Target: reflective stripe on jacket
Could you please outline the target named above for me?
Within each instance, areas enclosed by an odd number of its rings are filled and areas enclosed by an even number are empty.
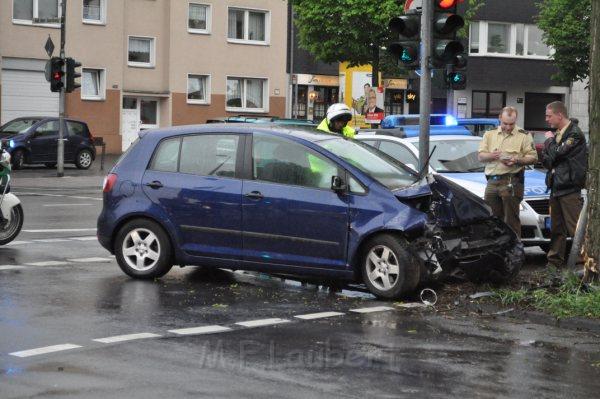
[[[352,128],[348,126],[346,126],[342,129],[342,133],[344,137],[349,138],[354,138],[356,131]],[[327,121],[326,117],[318,126],[317,129],[324,132],[329,133],[335,134],[336,133],[330,131]]]

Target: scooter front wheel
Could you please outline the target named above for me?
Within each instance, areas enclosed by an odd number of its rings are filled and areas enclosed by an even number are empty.
[[[12,241],[17,237],[21,230],[23,223],[24,219],[24,215],[22,207],[19,203],[11,209],[10,221],[6,222],[5,226],[0,226],[0,245],[4,245]]]

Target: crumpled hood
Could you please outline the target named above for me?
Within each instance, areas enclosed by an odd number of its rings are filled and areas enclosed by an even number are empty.
[[[449,180],[463,187],[483,199],[487,182],[484,172],[474,172],[472,173],[444,173],[440,174]],[[525,171],[525,177],[524,198],[531,197],[547,196],[545,180],[545,173],[534,169]]]

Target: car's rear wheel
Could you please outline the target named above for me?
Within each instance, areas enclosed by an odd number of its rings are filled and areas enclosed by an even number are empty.
[[[83,149],[78,152],[78,153],[76,157],[75,164],[78,169],[88,169],[91,165],[93,160],[93,156],[91,151],[87,149]]]
[[[24,164],[25,158],[25,154],[23,150],[22,149],[18,149],[13,152],[11,156],[12,169],[16,170],[22,168]]]
[[[389,234],[384,234],[373,238],[365,245],[361,262],[361,271],[363,276],[363,280],[369,290],[375,295],[380,298],[387,299],[392,299],[400,297],[410,293],[415,289],[419,282],[419,262],[406,249],[407,245],[405,241]]]
[[[143,219],[136,219],[125,224],[119,231],[116,238],[114,246],[116,259],[121,269],[128,275],[135,278],[146,279],[161,277],[167,273],[172,267],[172,248],[168,236],[161,226],[151,220]]]

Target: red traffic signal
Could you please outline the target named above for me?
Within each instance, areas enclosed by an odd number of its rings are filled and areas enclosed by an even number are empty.
[[[50,88],[52,92],[60,92],[63,86],[64,86],[63,81],[63,72],[64,60],[58,57],[52,57],[49,62],[49,73],[47,76],[47,78],[49,74]]]
[[[459,2],[459,0],[435,0],[435,4],[439,9],[446,10],[450,9],[456,6]]]

